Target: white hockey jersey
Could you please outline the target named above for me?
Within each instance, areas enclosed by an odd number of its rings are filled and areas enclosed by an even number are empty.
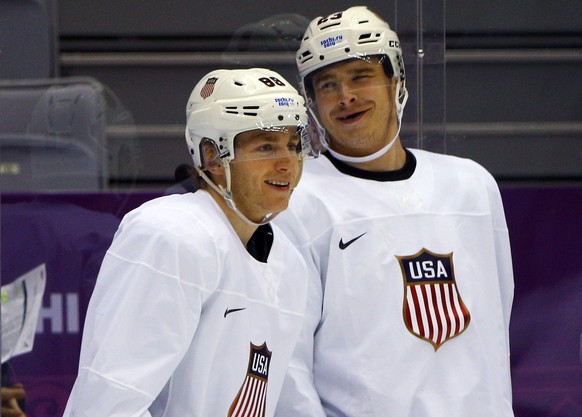
[[[508,233],[498,186],[490,174],[474,161],[410,149],[403,170],[387,173],[372,173],[355,169],[326,157],[307,162],[301,182],[291,199],[291,207],[276,220],[318,270],[321,281],[311,285],[310,318],[297,351],[276,415],[292,417],[318,416],[349,417],[512,417],[508,330],[513,294],[513,277]],[[314,331],[314,342],[308,339]]]
[[[206,191],[199,191],[194,194],[170,195],[150,201],[125,216],[104,259],[86,317],[78,375],[67,405],[64,416],[142,416],[189,417],[230,416],[264,417],[273,415],[290,358],[296,343],[303,320],[307,284],[305,264],[301,256],[279,229],[273,226],[274,240],[267,262],[259,262],[248,253],[222,211]]]

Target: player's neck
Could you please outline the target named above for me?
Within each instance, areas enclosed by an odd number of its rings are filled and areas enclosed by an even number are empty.
[[[373,160],[359,163],[346,163],[349,165],[359,169],[367,171],[382,172],[399,170],[405,165],[406,159],[406,153],[398,137],[391,149],[381,156]]]

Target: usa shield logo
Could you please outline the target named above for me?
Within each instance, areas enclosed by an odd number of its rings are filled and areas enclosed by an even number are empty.
[[[269,369],[272,352],[268,350],[266,342],[259,346],[250,343],[250,353],[247,373],[243,383],[238,393],[229,410],[228,417],[264,417],[266,410],[266,400]]]
[[[404,281],[404,291],[403,316],[406,327],[412,334],[429,343],[437,350],[447,341],[461,334],[469,326],[471,318],[469,310],[463,302],[455,280],[453,262],[453,254],[436,254],[424,248],[412,256],[396,256],[400,264]]]
[[[217,77],[211,77],[209,78],[208,78],[205,84],[202,88],[200,92],[200,96],[204,99],[205,99],[210,96],[213,92],[215,84],[218,79]]]

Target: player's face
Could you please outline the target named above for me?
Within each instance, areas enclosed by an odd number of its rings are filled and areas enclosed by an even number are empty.
[[[300,157],[297,151],[300,146],[300,137],[295,126],[281,131],[269,131],[255,130],[238,134],[235,139],[235,157],[231,164],[231,188],[236,207],[251,221],[260,222],[267,214],[281,212],[287,208],[293,187],[296,185],[300,171]]]
[[[355,59],[338,63],[324,69],[314,75],[312,81],[319,119],[328,133],[332,149],[349,156],[365,156],[377,151],[386,145],[396,135],[397,123],[394,99],[396,80],[386,76],[382,65],[377,58],[373,57],[368,61],[360,59]]]

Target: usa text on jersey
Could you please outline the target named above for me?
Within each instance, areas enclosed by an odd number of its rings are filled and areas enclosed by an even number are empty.
[[[414,255],[406,256],[396,256],[400,264],[404,281],[404,293],[403,316],[407,329],[414,335],[432,344],[435,351],[447,341],[459,335],[468,327],[471,317],[468,309],[463,302],[455,280],[453,262],[453,254],[436,254],[424,248]]]

